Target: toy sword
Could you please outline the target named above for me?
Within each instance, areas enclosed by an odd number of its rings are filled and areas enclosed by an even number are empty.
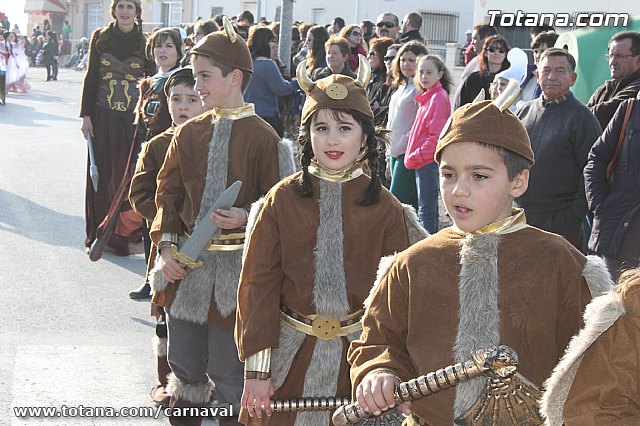
[[[91,133],[92,132],[88,131],[86,136],[90,163],[89,172],[93,187],[96,193],[98,189],[98,185],[99,175],[97,166],[95,162],[94,152],[92,140]]]
[[[194,229],[190,236],[181,248],[173,253],[173,258],[184,268],[194,269],[203,266],[203,262],[196,259],[209,243],[214,234],[218,229],[217,224],[209,217],[219,209],[229,210],[236,201],[242,185],[242,181],[236,181],[220,195],[211,208]]]
[[[484,375],[490,377],[505,379],[513,376],[516,372],[518,360],[515,350],[508,346],[500,345],[500,346],[479,350],[472,353],[472,359],[446,367],[400,384],[395,387],[394,394],[394,399],[397,406],[405,402],[416,400],[436,393],[478,376]],[[366,419],[373,418],[373,414],[363,410],[357,402],[355,403],[341,406],[334,414],[332,419],[334,426],[343,426],[354,425]]]

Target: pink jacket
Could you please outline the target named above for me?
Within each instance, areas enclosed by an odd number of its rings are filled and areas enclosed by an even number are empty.
[[[409,169],[418,169],[435,161],[434,158],[438,138],[446,122],[451,114],[451,107],[448,93],[442,87],[441,83],[437,82],[435,86],[426,92],[419,95],[415,98],[419,106],[416,118],[412,127],[404,159],[404,165]]]

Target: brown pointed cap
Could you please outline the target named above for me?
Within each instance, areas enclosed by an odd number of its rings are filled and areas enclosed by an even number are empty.
[[[228,18],[224,17],[225,21],[224,29],[208,34],[202,39],[191,49],[191,54],[203,55],[228,66],[253,73],[253,64],[251,55],[247,45],[243,38],[236,34],[228,20]]]
[[[450,144],[458,142],[478,142],[501,147],[520,155],[534,164],[534,156],[527,131],[518,118],[508,109],[502,111],[492,101],[482,101],[480,102],[467,104],[461,107],[454,112],[445,126],[438,142],[434,156],[437,163],[443,149]]]

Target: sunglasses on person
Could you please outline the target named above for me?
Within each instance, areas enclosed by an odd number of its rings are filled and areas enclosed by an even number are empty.
[[[494,53],[496,52],[501,53],[506,53],[506,50],[500,47],[493,46],[489,46],[487,49],[489,52]]]
[[[395,24],[390,22],[380,22],[375,25],[379,28],[385,27],[390,29],[391,28],[395,27]]]
[[[384,56],[384,61],[393,61],[396,57],[397,56]]]
[[[349,34],[352,36],[362,36],[362,33],[357,31],[354,31]]]

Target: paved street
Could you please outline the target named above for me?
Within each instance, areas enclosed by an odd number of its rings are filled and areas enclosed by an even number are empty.
[[[144,268],[144,256],[119,257],[107,254],[98,263],[91,262],[83,250],[84,230],[84,194],[86,146],[80,131],[81,121],[78,117],[82,78],[81,72],[60,69],[59,81],[45,83],[45,69],[30,69],[29,78],[32,89],[28,94],[8,94],[7,105],[0,106],[0,299],[3,305],[0,311],[0,425],[59,425],[164,424],[165,420],[92,418],[22,419],[13,416],[13,407],[29,406],[56,407],[149,407],[149,390],[155,382],[155,367],[151,345],[155,321],[149,314],[149,303],[129,300],[128,292],[142,283]]]

